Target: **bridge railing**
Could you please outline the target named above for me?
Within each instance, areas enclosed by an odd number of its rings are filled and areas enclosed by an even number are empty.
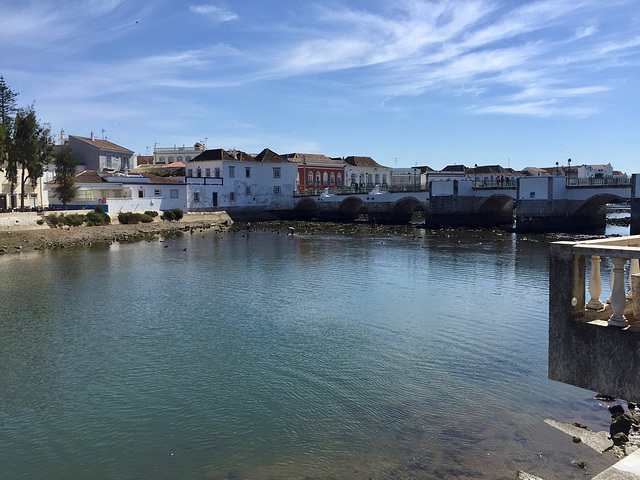
[[[363,184],[356,186],[349,186],[328,188],[328,193],[336,195],[366,194],[374,190],[377,185],[381,192],[387,191],[392,193],[403,192],[425,192],[429,189],[418,185],[407,184],[403,185],[397,184],[392,185],[386,184]],[[324,192],[327,187],[317,187],[319,188],[299,189],[294,192],[294,197],[318,196],[324,193]]]
[[[587,178],[567,177],[566,180],[566,186],[584,186],[588,187],[595,186],[630,186],[631,182],[631,178],[627,175],[619,177],[605,177],[599,178],[591,177]]]
[[[515,178],[498,182],[499,181],[493,180],[487,180],[478,178],[473,180],[473,189],[494,189],[507,188],[512,189],[517,187],[517,180]]]

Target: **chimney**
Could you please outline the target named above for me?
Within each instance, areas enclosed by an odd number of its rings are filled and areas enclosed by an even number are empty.
[[[92,130],[90,135],[91,141],[94,141],[94,133]]]

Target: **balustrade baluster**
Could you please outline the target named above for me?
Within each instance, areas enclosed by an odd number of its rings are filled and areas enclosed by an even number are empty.
[[[600,295],[602,291],[602,284],[600,266],[601,260],[600,256],[592,255],[591,258],[591,269],[589,283],[589,292],[591,297],[586,306],[587,309],[600,310],[604,309],[604,305],[600,300]]]
[[[628,275],[629,283],[629,291],[626,298],[632,300],[634,292],[632,286],[631,275],[640,273],[640,259],[630,259],[629,276]],[[640,295],[640,292],[636,292],[636,293]]]
[[[611,297],[610,297],[613,313],[609,319],[609,325],[613,326],[626,327],[628,324],[626,317],[624,315],[624,311],[626,304],[626,300],[624,280],[624,267],[628,259],[620,258],[612,258],[613,268],[612,276],[614,277]]]

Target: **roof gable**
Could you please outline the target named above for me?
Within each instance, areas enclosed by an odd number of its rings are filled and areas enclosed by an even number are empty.
[[[286,158],[278,154],[267,148],[265,148],[261,153],[256,156],[254,160],[258,162],[267,163],[292,163]]]
[[[130,154],[133,154],[134,152],[130,150],[111,142],[107,140],[92,139],[87,137],[75,136],[70,135],[69,138],[73,138],[89,144],[101,150],[118,151]]]
[[[343,159],[344,162],[353,166],[360,167],[383,167],[370,157],[356,156],[349,156]]]

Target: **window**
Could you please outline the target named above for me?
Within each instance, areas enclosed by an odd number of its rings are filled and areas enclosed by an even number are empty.
[[[170,198],[175,199],[175,198],[179,198],[179,190],[177,189],[171,189],[170,192]]]
[[[205,177],[210,177],[211,175],[211,170],[210,168],[206,168],[205,171]]]
[[[321,181],[321,176],[320,172],[317,172],[316,175],[316,185],[320,185]]]
[[[246,195],[251,195],[251,188],[252,187],[248,186],[246,188]]]
[[[180,162],[182,161],[182,156],[177,156],[177,161]]]
[[[379,184],[380,182],[380,176],[379,174],[375,174],[375,184]]]
[[[200,167],[198,167],[197,170],[197,177],[200,178],[202,177],[202,171]]]
[[[281,187],[279,186],[274,186],[273,189],[273,194],[276,195],[280,195],[281,193]]]
[[[281,168],[277,167],[279,168],[274,167],[273,170],[273,178],[281,178]]]
[[[387,176],[388,175],[384,174],[382,176],[382,184],[385,185],[387,184]]]
[[[143,191],[142,189],[138,191],[138,197],[140,198],[144,198],[144,189]]]
[[[352,174],[351,177],[351,184],[354,185],[358,182],[357,181],[356,174]]]
[[[158,163],[164,164],[165,162],[165,158],[164,156],[160,156],[159,159]]]
[[[229,166],[229,178],[235,178],[235,166]]]
[[[199,203],[200,201],[200,199],[199,192],[194,192],[193,195],[193,202],[195,203]]]
[[[341,173],[337,173],[337,185],[341,186],[342,184],[342,175]]]
[[[190,156],[186,156],[185,159],[185,161],[190,161],[192,157]]]
[[[328,173],[326,172],[324,172],[322,178],[322,183],[324,186],[328,185]]]
[[[193,171],[192,169],[188,169],[188,177],[193,177]]]
[[[217,168],[217,166],[214,170],[214,177],[216,178],[220,178],[220,172],[221,174],[220,168]]]
[[[112,168],[112,159],[111,155],[107,155],[106,158],[106,168]]]
[[[154,192],[154,196],[161,196],[161,190],[159,189],[155,189]]]
[[[230,202],[234,202],[235,200],[235,192],[230,192],[229,195],[229,200]]]
[[[309,172],[308,175],[308,185],[313,185],[313,172]]]
[[[247,178],[251,178],[251,168],[249,167],[245,167],[245,177]]]
[[[330,185],[335,185],[335,174],[333,171],[330,175]]]
[[[173,156],[169,156],[168,159],[169,163],[172,163],[174,161],[174,157]]]

